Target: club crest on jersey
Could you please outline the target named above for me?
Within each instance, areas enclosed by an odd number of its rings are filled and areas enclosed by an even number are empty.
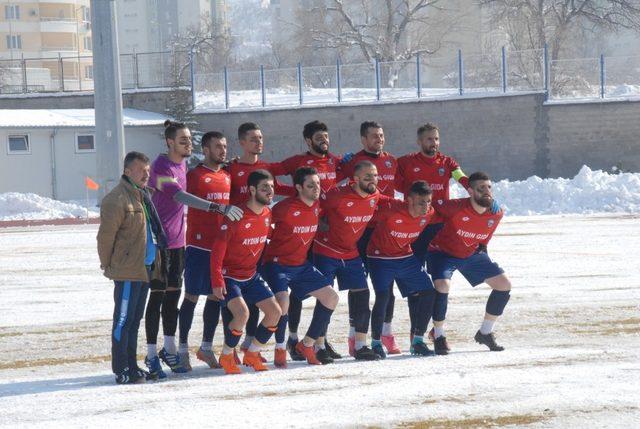
[[[376,202],[374,200],[370,200],[370,207],[374,207],[374,206]]]
[[[462,221],[466,222],[469,221],[469,217],[466,216],[462,218]]]
[[[238,171],[238,176],[240,177],[244,175],[245,174],[244,171],[240,171],[239,173]]]
[[[315,208],[314,211],[314,215],[317,216],[319,215],[319,211],[318,208]]]
[[[205,178],[205,183],[209,183],[213,180],[209,177]]]
[[[270,220],[269,218],[265,218],[265,225],[268,226],[270,225]]]
[[[329,158],[328,163],[329,165],[333,165],[333,159]]]
[[[440,176],[444,176],[445,172],[445,169],[442,167],[441,166],[438,170],[439,177]]]
[[[421,219],[420,224],[421,227],[425,225],[426,223],[426,219]]]
[[[352,207],[354,203],[352,202],[348,202],[347,205],[347,207]]]
[[[227,175],[227,177],[225,177],[225,181],[226,183],[230,183],[230,179]]]
[[[247,223],[246,225],[245,223],[245,228],[247,229],[251,227],[251,223]]]
[[[443,203],[443,201],[444,200],[441,199],[437,200],[437,203],[440,205],[444,204]]]
[[[386,161],[384,162],[386,163],[384,163],[387,168],[391,168],[392,166],[392,162],[388,160]]]
[[[294,217],[296,217],[300,215],[300,211],[295,211],[293,214]]]
[[[492,227],[494,224],[495,223],[493,219],[488,220],[488,224],[487,222],[488,227]]]

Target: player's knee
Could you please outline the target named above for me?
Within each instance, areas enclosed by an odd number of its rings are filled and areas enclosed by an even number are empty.
[[[233,319],[237,321],[237,323],[243,325],[241,326],[245,326],[248,321],[249,317],[249,312],[248,308],[246,306],[231,310],[232,316],[233,314]]]
[[[339,296],[336,291],[332,288],[328,288],[325,300],[321,301],[321,302],[325,307],[330,309],[333,310],[337,307],[339,300]]]
[[[280,292],[276,294],[276,300],[280,309],[282,314],[286,314],[288,313],[289,303],[289,296],[288,292]]]
[[[448,281],[444,280],[437,280],[434,282],[434,286],[437,292],[446,294],[449,293],[450,286]]]

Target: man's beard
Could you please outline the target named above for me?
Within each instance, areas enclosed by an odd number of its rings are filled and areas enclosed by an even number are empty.
[[[491,197],[487,197],[489,198],[482,197],[478,198],[474,197],[474,201],[479,205],[482,207],[489,208],[490,208],[493,202],[493,198]]]
[[[369,184],[364,187],[363,185],[359,184],[358,186],[360,190],[370,195],[375,193],[377,189],[375,185]]]
[[[428,156],[435,156],[437,152],[437,148],[429,148],[425,150],[423,150],[423,153]]]
[[[265,206],[270,204],[271,203],[271,199],[266,197],[263,197],[259,195],[256,195],[255,199],[257,200],[255,201]]]
[[[327,145],[327,149],[323,149],[321,146],[324,144],[317,144],[312,142],[311,145],[312,149],[316,152],[322,155],[324,155],[328,154],[328,143]]]

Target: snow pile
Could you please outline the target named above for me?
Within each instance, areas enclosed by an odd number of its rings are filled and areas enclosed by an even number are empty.
[[[79,204],[71,202],[63,202],[44,197],[31,193],[26,194],[14,192],[0,194],[0,221],[23,220],[57,219],[64,218],[83,218],[87,216],[87,208]],[[90,217],[98,217],[99,213],[95,207],[91,207],[88,213]]]
[[[494,183],[494,195],[509,215],[573,214],[583,214],[609,212],[624,213],[640,213],[640,173],[632,173],[610,174],[601,170],[592,170],[584,165],[577,175],[572,179],[559,178],[555,179],[543,179],[533,176],[523,181],[512,181],[504,180]],[[452,198],[467,196],[465,191],[457,185],[452,191]]]

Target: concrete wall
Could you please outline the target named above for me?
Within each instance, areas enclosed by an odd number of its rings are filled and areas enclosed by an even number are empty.
[[[399,103],[351,106],[307,107],[298,109],[198,114],[197,118],[203,130],[220,130],[228,136],[232,155],[239,152],[236,135],[238,124],[248,121],[260,123],[265,135],[265,159],[279,160],[307,149],[302,137],[302,129],[304,124],[315,119],[321,120],[329,125],[332,151],[339,154],[349,151],[361,150],[359,131],[360,123],[366,120],[376,120],[384,126],[387,150],[398,156],[417,150],[416,131],[419,126],[428,121],[435,122],[441,127],[441,148],[443,152],[456,158],[467,172],[483,169],[496,178],[521,179],[540,172],[537,163],[536,131],[539,118],[538,109],[542,102],[542,94],[472,99],[466,98],[442,101],[420,101]]]
[[[32,192],[47,197],[54,197],[54,188],[52,176],[51,136],[54,129],[41,129],[0,130],[0,140],[5,145],[0,154],[0,192]],[[96,178],[97,169],[95,152],[80,153],[76,151],[76,134],[91,134],[95,130],[88,128],[65,128],[56,130],[54,147],[55,163],[55,198],[62,200],[76,200],[85,198],[84,176]],[[152,127],[125,127],[126,151],[136,150],[145,153],[153,160],[158,154],[167,151],[162,135],[163,129],[160,125]],[[31,153],[10,155],[7,150],[8,134],[26,134],[30,135]]]

